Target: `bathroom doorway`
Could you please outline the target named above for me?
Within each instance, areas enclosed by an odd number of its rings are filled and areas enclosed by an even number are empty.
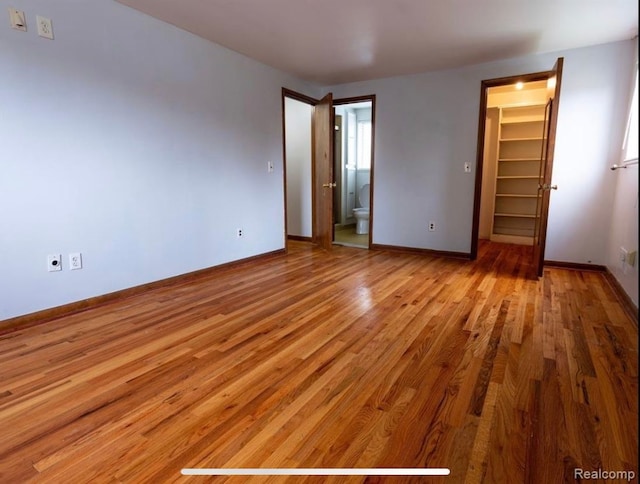
[[[333,201],[334,235],[333,244],[368,249],[372,243],[373,213],[375,106],[375,94],[353,98],[337,99],[333,100],[335,125],[334,137],[334,177],[335,185]]]

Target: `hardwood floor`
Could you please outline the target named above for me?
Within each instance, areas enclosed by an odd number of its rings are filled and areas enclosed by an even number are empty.
[[[527,279],[527,248],[484,243],[477,262],[339,247],[329,254],[292,241],[288,255],[228,268],[186,284],[163,288],[0,336],[0,482],[205,482],[208,478],[180,476],[182,467],[450,467],[450,477],[369,477],[366,482],[538,483],[575,482],[574,469],[638,472],[638,333],[600,273],[548,268],[542,281]],[[364,478],[297,477],[290,482],[362,482]],[[251,482],[281,482],[285,478],[255,477]],[[245,482],[247,478],[221,478],[215,481]]]

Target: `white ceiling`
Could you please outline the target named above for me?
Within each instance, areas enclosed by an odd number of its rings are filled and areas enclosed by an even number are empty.
[[[555,51],[633,38],[638,32],[638,0],[116,0],[122,3],[259,61],[304,79],[325,85],[451,68],[529,54]]]

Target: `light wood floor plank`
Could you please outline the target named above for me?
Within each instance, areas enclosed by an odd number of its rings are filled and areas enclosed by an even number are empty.
[[[189,281],[156,289],[78,313],[0,335],[0,482],[203,482],[179,475],[184,467],[449,467],[450,478],[333,477],[286,478],[282,477],[218,478],[214,482],[299,483],[422,482],[513,483],[574,482],[574,468],[638,471],[638,333],[601,273],[552,268],[540,280],[529,277],[530,248],[481,242],[478,261],[472,262],[421,255],[337,247],[331,254],[294,241],[288,254],[217,270]]]

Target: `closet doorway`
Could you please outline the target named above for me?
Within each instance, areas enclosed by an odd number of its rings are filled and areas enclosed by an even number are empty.
[[[543,72],[482,81],[477,156],[477,164],[471,251],[471,259],[477,258],[479,238],[496,242],[531,246],[531,274],[536,277],[542,276],[550,195],[550,191],[557,188],[551,181],[563,59],[559,57],[553,69]]]

